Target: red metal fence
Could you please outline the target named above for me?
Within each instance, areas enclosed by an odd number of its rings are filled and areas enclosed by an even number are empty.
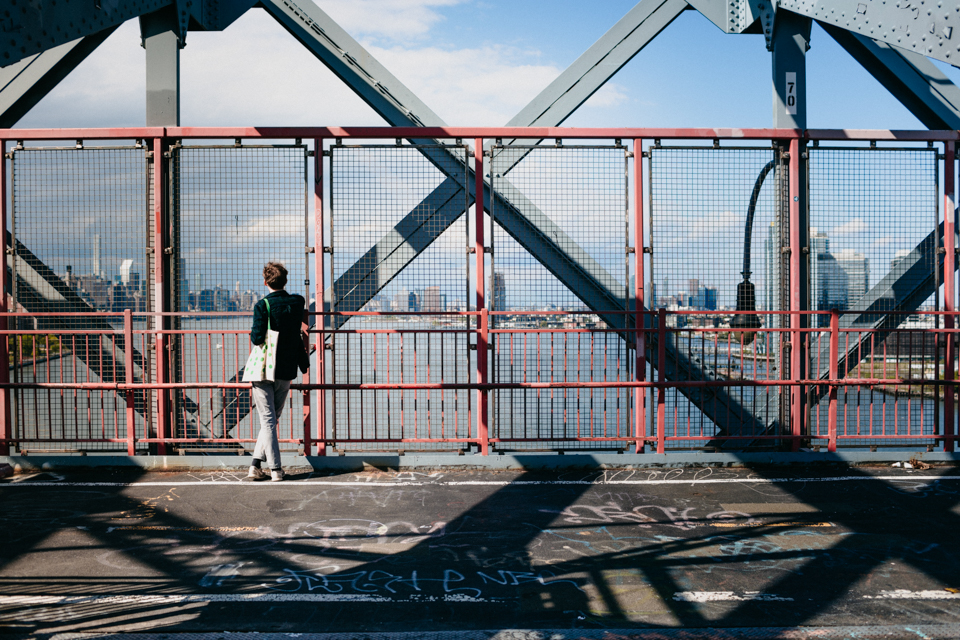
[[[385,450],[449,451],[570,450],[642,451],[897,447],[952,450],[957,439],[954,154],[957,132],[581,129],[164,129],[0,131],[5,157],[0,166],[0,202],[7,240],[8,274],[0,292],[0,452],[82,451],[171,452],[245,451],[259,427],[241,371],[250,347],[247,334],[262,262],[283,259],[290,271],[289,291],[303,291],[316,308],[306,318],[313,365],[289,399],[280,427],[283,447],[311,454]]]

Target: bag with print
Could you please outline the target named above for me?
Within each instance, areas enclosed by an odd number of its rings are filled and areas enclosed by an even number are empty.
[[[265,381],[274,381],[277,347],[279,332],[271,330],[270,319],[270,307],[268,299],[264,299],[267,309],[268,328],[264,345],[255,345],[252,349],[245,366],[242,381],[246,382]]]

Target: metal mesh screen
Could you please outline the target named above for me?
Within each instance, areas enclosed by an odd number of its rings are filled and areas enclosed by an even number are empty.
[[[942,379],[941,340],[927,330],[939,327],[938,316],[919,313],[936,311],[940,276],[936,268],[938,251],[941,244],[937,153],[936,149],[816,148],[809,149],[810,216],[810,309],[815,311],[846,310],[840,321],[840,377]],[[931,435],[938,432],[943,387],[921,385],[842,387],[838,394],[838,432],[840,436],[864,436],[839,441],[841,445],[877,445],[870,435]],[[812,378],[829,374],[829,334],[814,333],[809,347]],[[824,436],[828,428],[827,397],[823,389],[813,390],[810,429]],[[829,327],[829,313],[819,313],[811,325]]]
[[[681,313],[668,315],[666,367],[678,379],[718,380],[733,379],[770,380],[782,378],[786,367],[780,347],[784,335],[776,330],[789,325],[787,317],[761,312],[786,310],[785,295],[788,285],[787,261],[781,250],[787,244],[786,167],[777,149],[768,148],[723,148],[657,147],[650,149],[650,210],[652,306]],[[743,436],[770,434],[782,423],[778,388],[738,387],[723,389],[670,389],[665,393],[666,436],[680,439],[670,446],[680,448],[707,444],[714,435]],[[738,331],[734,314],[744,287],[752,292],[754,309],[758,311],[750,331]],[[751,441],[740,441],[727,446],[747,447]]]
[[[186,146],[171,150],[171,184],[170,231],[172,251],[168,276],[172,307],[183,314],[170,328],[191,333],[172,338],[171,372],[175,382],[238,382],[251,346],[249,336],[253,306],[266,294],[261,271],[267,261],[280,261],[288,270],[287,292],[304,294],[309,301],[307,247],[307,150],[302,146]],[[189,390],[174,392],[174,413],[178,438],[257,438],[259,422],[247,391],[227,390]],[[302,393],[291,393],[281,421],[280,439],[298,439],[302,434]]]
[[[15,248],[13,297],[16,311],[52,315],[20,320],[17,329],[48,332],[9,338],[13,382],[110,382],[124,379],[123,319],[119,316],[94,316],[94,312],[150,311],[150,301],[146,287],[148,255],[146,250],[148,179],[144,149],[130,146],[102,148],[18,148],[13,152],[12,173],[13,196],[12,243]],[[20,390],[14,393],[16,431],[23,449],[115,449],[123,447],[106,441],[125,437],[125,397],[110,391]],[[150,379],[150,363],[145,357],[150,339],[140,335],[134,345],[135,380]],[[137,434],[143,438],[151,407],[143,394],[137,396]],[[134,329],[147,328],[143,316],[135,319]]]
[[[492,148],[491,185],[504,198],[491,200],[492,233],[488,296],[491,310],[504,313],[492,316],[491,363],[492,382],[588,382],[630,380],[631,362],[625,340],[594,312],[623,311],[619,309],[590,309],[564,282],[574,266],[605,274],[601,280],[611,284],[613,298],[627,300],[627,156],[622,147],[544,147],[496,146]],[[501,449],[553,448],[574,449],[623,447],[623,441],[563,442],[564,438],[614,438],[631,434],[630,391],[623,389],[585,389],[504,390],[491,393],[492,437],[503,439],[497,446]],[[540,237],[512,237],[503,221],[517,210],[539,227],[539,236],[549,238],[569,260],[543,263],[525,248],[539,245]],[[537,314],[544,311],[569,312],[562,315]],[[532,215],[534,208],[543,215]]]
[[[467,217],[468,195],[461,185],[467,173],[465,148],[461,146],[334,146],[330,149],[333,311],[376,313],[368,316],[333,316],[329,326],[337,331],[333,337],[333,383],[387,383],[470,382],[472,367],[468,349],[468,319],[454,314],[468,309]],[[470,391],[431,390],[333,391],[329,439],[341,449],[448,449],[459,445],[424,442],[399,444],[405,439],[470,438]]]

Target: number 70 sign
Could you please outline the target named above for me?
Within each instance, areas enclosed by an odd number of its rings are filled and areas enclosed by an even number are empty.
[[[796,72],[785,72],[786,81],[784,96],[784,100],[786,109],[786,114],[791,115],[797,114],[797,99]]]

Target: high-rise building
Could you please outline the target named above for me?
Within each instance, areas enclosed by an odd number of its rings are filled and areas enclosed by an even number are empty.
[[[506,292],[505,277],[503,272],[494,272],[493,279],[493,310],[500,311],[506,310]]]
[[[779,236],[776,221],[770,221],[767,236],[764,242],[764,255],[765,259],[764,270],[764,278],[761,310],[768,311],[779,311],[780,303],[779,299],[780,283],[780,263]],[[779,327],[778,316],[772,314],[765,317],[764,325],[768,328]]]
[[[694,296],[698,294],[700,288],[699,279],[693,278],[688,280],[688,287],[687,291],[689,295]]]
[[[407,311],[412,312],[421,312],[420,303],[420,295],[417,293],[412,291],[408,293],[408,298]]]
[[[96,278],[101,276],[101,265],[100,261],[101,255],[100,235],[95,233],[94,238],[93,274]]]
[[[440,288],[439,286],[431,286],[424,289],[422,293],[421,306],[421,310],[424,312],[439,312],[443,311],[441,303]]]
[[[126,285],[130,284],[130,274],[133,264],[133,259],[126,259],[122,261],[120,268],[120,280],[122,284]]]
[[[828,235],[818,232],[816,228],[810,227],[810,309],[817,311],[825,311],[833,309],[846,309],[848,300],[847,274],[834,256],[830,252]],[[816,326],[826,326],[830,323],[828,316],[817,316]]]
[[[851,249],[845,249],[833,254],[838,264],[846,276],[846,286],[847,290],[846,303],[843,308],[850,309],[856,309],[859,302],[869,289],[869,261],[866,256]]]

